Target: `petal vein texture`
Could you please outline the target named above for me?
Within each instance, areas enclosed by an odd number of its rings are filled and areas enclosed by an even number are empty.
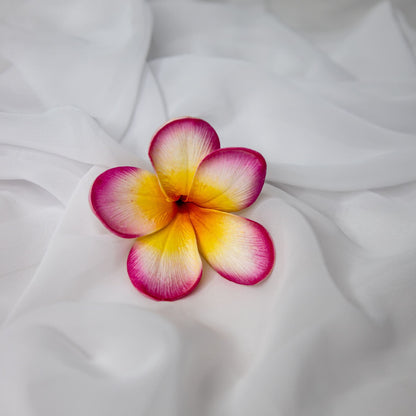
[[[156,175],[136,167],[117,167],[108,170],[99,175],[93,184],[90,195],[90,202],[94,212],[97,216],[108,229],[118,235],[125,238],[134,238],[152,233],[166,226],[173,218],[177,209],[175,204],[168,201],[160,189]]]
[[[195,229],[200,252],[211,266],[222,276],[236,283],[251,285],[258,283],[269,275],[273,266],[275,255],[272,241],[268,233],[263,226],[253,221],[229,213],[198,207],[190,203],[190,218]]]
[[[197,245],[195,233],[189,218],[189,214],[184,211],[179,211],[173,221],[165,228],[153,234],[138,239],[130,251],[127,263],[128,273],[133,284],[136,288],[151,297],[160,300],[176,300],[190,293],[198,283],[202,274],[202,264]]]
[[[245,208],[252,204],[257,198],[260,193],[263,186],[266,174],[266,163],[261,154],[252,150],[243,148],[225,148],[216,151],[210,154],[202,161],[197,170],[189,196],[188,200],[206,208],[212,208],[230,212],[240,210]]]
[[[149,156],[157,174],[161,185],[168,198],[175,201],[188,194],[191,187],[194,176],[199,164],[207,155],[220,147],[219,139],[214,129],[206,122],[202,120],[193,118],[184,118],[170,121],[156,133],[151,143],[149,151]]]

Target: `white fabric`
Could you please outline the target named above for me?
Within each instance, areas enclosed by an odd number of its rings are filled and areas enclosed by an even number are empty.
[[[414,1],[298,0],[213,2],[116,0],[11,0],[0,3],[0,413],[5,416],[256,415],[292,416],[415,415],[416,404],[416,86],[416,5]],[[221,278],[206,265],[201,283],[193,295],[173,303],[152,301],[135,290],[127,278],[126,259],[132,242],[110,234],[92,214],[87,199],[93,179],[106,168],[127,164],[150,168],[146,153],[153,132],[168,119],[185,115],[204,118],[217,129],[223,146],[245,146],[261,151],[268,161],[267,183],[258,201],[242,214],[265,225],[277,247],[277,261],[272,275],[260,286],[242,287]]]

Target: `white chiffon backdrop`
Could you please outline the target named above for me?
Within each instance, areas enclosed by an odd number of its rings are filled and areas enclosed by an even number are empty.
[[[6,0],[0,3],[0,410],[1,416],[132,416],[143,415],[214,416],[371,416],[414,416],[416,408],[416,4],[413,0],[245,1],[39,0]],[[267,182],[258,201],[242,214],[266,226],[276,244],[277,260],[272,276],[258,286],[246,287],[226,281],[205,265],[203,279],[194,294],[176,302],[156,302],[135,291],[127,276],[126,258],[133,241],[112,236],[94,217],[87,202],[90,187],[97,174],[116,165],[133,165],[150,169],[146,151],[154,131],[168,119],[186,115],[203,118],[216,128],[223,146],[246,146],[262,152],[268,163]]]

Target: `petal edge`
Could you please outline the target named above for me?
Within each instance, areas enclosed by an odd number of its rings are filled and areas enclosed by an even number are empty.
[[[257,222],[229,213],[198,207],[190,203],[190,218],[195,230],[200,251],[209,264],[222,276],[233,282],[246,285],[254,285],[265,279],[271,272],[275,259],[275,252],[272,240],[266,229]]]
[[[264,184],[267,169],[266,162],[261,154],[251,149],[243,148],[224,148],[215,151],[206,156],[199,165],[187,200],[205,208],[210,208],[228,212],[238,211],[249,206],[256,200],[260,193]]]
[[[152,233],[166,226],[173,218],[177,209],[174,203],[167,201],[160,188],[156,175],[136,167],[122,166],[106,170],[95,179],[90,192],[90,204],[94,213],[107,229],[119,236],[125,238],[133,238]]]
[[[138,290],[154,299],[171,301],[179,299],[191,293],[200,281],[202,274],[202,262],[198,250],[195,233],[189,218],[188,213],[179,211],[174,220],[165,228],[153,234],[138,239],[130,251],[127,262],[127,270],[132,283]]]
[[[201,119],[185,117],[170,121],[160,128],[156,133],[153,138],[149,148],[149,156],[160,181],[161,186],[168,197],[174,202],[184,195],[188,195],[196,169],[203,158],[213,151],[219,149],[220,145],[218,135],[210,124]]]

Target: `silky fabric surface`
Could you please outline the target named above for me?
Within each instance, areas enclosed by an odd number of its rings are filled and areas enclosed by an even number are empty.
[[[409,1],[215,1],[11,0],[0,4],[0,414],[5,416],[142,415],[215,416],[272,415],[286,416],[415,415],[416,406],[416,123],[416,4]],[[241,214],[264,225],[274,240],[277,258],[271,277],[259,285],[245,287],[225,280],[205,264],[202,281],[193,294],[176,302],[155,302],[135,290],[126,273],[126,258],[134,240],[121,239],[105,229],[89,209],[88,195],[92,182],[104,169],[125,164],[151,169],[147,153],[152,134],[167,120],[185,115],[206,119],[217,130],[223,147],[244,146],[261,152],[268,162],[267,182],[257,202]]]

